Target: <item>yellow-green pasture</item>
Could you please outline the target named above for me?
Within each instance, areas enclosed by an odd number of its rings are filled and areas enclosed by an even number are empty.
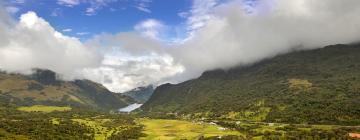
[[[41,112],[48,113],[56,111],[69,111],[73,108],[69,107],[65,107],[53,106],[35,105],[33,106],[25,106],[17,108],[17,110],[21,111],[30,112]]]
[[[137,122],[145,126],[145,128],[144,133],[148,136],[140,138],[140,140],[169,140],[192,139],[196,139],[202,136],[207,137],[215,136],[236,135],[242,135],[242,134],[236,131],[225,129],[217,125],[213,125],[206,123],[198,123],[186,121],[178,120],[172,120],[152,119],[141,119],[137,120]]]
[[[77,122],[81,124],[83,124],[90,128],[94,129],[95,133],[95,140],[106,140],[109,136],[110,138],[111,134],[117,132],[119,130],[124,129],[122,128],[115,128],[111,129],[107,127],[104,127],[103,124],[110,121],[111,123],[111,120],[109,119],[92,119],[89,118],[85,119],[72,119],[72,121]]]

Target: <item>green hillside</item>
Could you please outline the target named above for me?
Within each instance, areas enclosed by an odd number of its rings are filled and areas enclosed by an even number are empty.
[[[199,117],[217,118],[241,120],[274,122],[293,123],[316,123],[358,125],[360,124],[360,45],[335,45],[319,49],[304,51],[299,51],[274,57],[257,63],[250,66],[233,68],[228,70],[214,70],[203,73],[199,78],[174,85],[170,84],[166,84],[158,87],[151,98],[141,108],[146,112],[156,114],[167,113],[188,114]]]
[[[118,94],[112,92],[108,90],[100,84],[87,80],[63,81],[57,79],[57,75],[53,72],[48,70],[44,70],[36,69],[34,74],[26,76],[19,74],[9,74],[4,72],[0,73],[0,102],[4,104],[14,104],[19,106],[42,105],[68,106],[81,107],[85,107],[90,108],[107,110],[112,109],[117,109],[128,105],[129,104],[135,102],[132,98]]]

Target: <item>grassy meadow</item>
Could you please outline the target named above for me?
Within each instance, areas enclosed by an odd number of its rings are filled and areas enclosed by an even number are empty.
[[[19,107],[16,109],[20,111],[31,112],[41,112],[48,113],[56,111],[69,111],[73,108],[69,107],[65,107],[51,106],[37,105],[33,105],[35,106],[27,106]]]
[[[225,129],[224,131],[221,126],[209,124],[207,123],[195,123],[187,121],[177,120],[173,120],[153,119],[139,119],[137,122],[145,126],[143,133],[147,134],[145,135],[147,136],[139,138],[142,140],[155,140],[153,139],[159,140],[157,139],[164,140],[169,140],[192,139],[197,139],[201,137],[201,136],[208,137],[214,136],[235,135],[240,135],[242,134],[236,131]]]

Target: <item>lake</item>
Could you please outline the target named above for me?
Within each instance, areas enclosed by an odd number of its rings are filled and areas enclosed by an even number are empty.
[[[122,112],[130,112],[142,106],[144,104],[133,103],[135,104],[132,104],[123,108],[120,108],[119,111]]]

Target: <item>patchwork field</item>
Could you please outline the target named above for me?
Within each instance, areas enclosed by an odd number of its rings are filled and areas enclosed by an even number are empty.
[[[69,111],[73,108],[69,107],[65,107],[51,106],[37,105],[32,106],[26,107],[27,106],[17,108],[17,110],[21,111],[30,112],[41,112],[48,113],[56,111]]]
[[[214,125],[206,123],[194,123],[186,121],[176,120],[172,120],[152,119],[140,119],[139,118],[138,123],[143,124],[145,127],[143,133],[144,133],[148,136],[140,138],[142,140],[152,140],[156,139],[167,140],[193,139],[197,139],[202,136],[207,137],[215,136],[236,135],[243,135],[239,133],[239,132],[226,129],[223,128],[217,125]]]
[[[85,125],[89,127],[94,129],[95,131],[95,140],[104,140],[110,136],[115,131],[106,127],[103,127],[102,124],[106,122],[110,121],[112,120],[106,119],[99,119],[95,120],[85,119],[73,119],[71,120]]]

